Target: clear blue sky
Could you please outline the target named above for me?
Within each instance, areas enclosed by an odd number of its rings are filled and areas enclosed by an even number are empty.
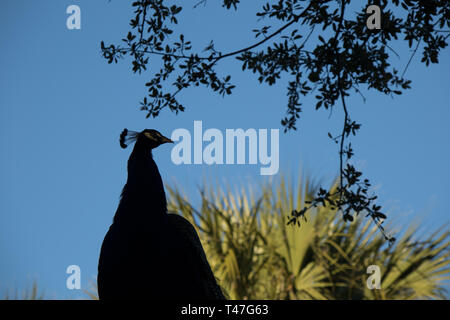
[[[50,298],[80,297],[83,293],[66,290],[66,267],[74,263],[81,267],[83,289],[95,278],[100,246],[117,206],[119,195],[126,178],[126,163],[130,150],[121,150],[117,138],[124,127],[132,129],[155,128],[168,135],[176,128],[193,129],[193,120],[203,120],[203,128],[279,128],[286,109],[285,83],[271,87],[260,85],[252,74],[240,72],[234,61],[223,63],[219,71],[234,71],[233,81],[238,85],[233,95],[224,99],[203,89],[189,89],[180,96],[188,110],[177,116],[164,111],[158,119],[145,119],[145,114],[137,109],[145,93],[144,85],[149,75],[132,75],[129,60],[109,66],[100,54],[100,41],[117,44],[129,29],[129,20],[132,15],[130,2],[114,0],[81,1],[77,0],[41,1],[9,0],[0,3],[0,37],[2,44],[0,55],[0,176],[0,293],[9,288],[23,288],[35,278]],[[448,190],[450,154],[448,143],[450,136],[449,82],[450,56],[448,49],[442,54],[440,64],[427,68],[420,63],[420,54],[415,57],[407,73],[412,82],[413,89],[394,99],[375,92],[366,93],[366,104],[356,94],[349,99],[350,110],[354,120],[363,124],[359,135],[351,141],[357,154],[355,162],[373,182],[390,218],[400,226],[418,217],[427,219],[426,228],[435,228],[448,221]],[[305,100],[303,118],[299,121],[299,131],[286,134],[280,133],[280,173],[297,175],[299,168],[326,182],[334,178],[338,168],[336,147],[327,137],[327,131],[338,130],[343,115],[336,109],[329,120],[329,111],[313,112],[314,100]],[[238,12],[224,10],[210,1],[207,7],[187,11],[183,16],[183,32],[200,49],[215,38],[216,48],[226,51],[238,49],[255,40],[252,33],[256,22],[253,5],[247,4]],[[262,182],[257,165],[209,166],[205,165],[177,166],[170,161],[170,146],[166,145],[153,152],[165,182],[177,181],[182,188],[193,190],[205,179],[247,184]],[[66,7],[74,3],[81,7],[82,30],[66,29]],[[401,71],[406,64],[411,53],[400,44],[394,46],[403,57],[391,59]]]

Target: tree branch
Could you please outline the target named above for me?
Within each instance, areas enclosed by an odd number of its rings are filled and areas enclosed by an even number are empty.
[[[348,118],[348,112],[346,104],[343,90],[340,88],[340,93],[342,105],[344,112],[345,115],[344,120],[344,124],[342,129],[342,133],[340,139],[340,148],[339,152],[340,166],[340,190],[339,195],[340,193],[339,204],[343,203],[342,202],[343,188],[343,155],[344,151],[345,132],[347,128]],[[340,76],[339,78],[338,82],[340,80]]]
[[[406,65],[401,77],[403,78],[412,60],[418,49],[421,42],[422,38],[420,38],[410,58],[407,64],[408,65]]]
[[[198,59],[203,60],[207,60],[216,62],[222,59],[242,53],[248,51],[257,47],[261,45],[280,33],[295,23],[307,13],[311,6],[311,2],[306,9],[298,15],[294,15],[294,19],[289,22],[262,40],[256,43],[245,48],[240,49],[217,57],[197,57]],[[137,50],[133,50],[130,48],[123,48],[116,50],[121,53],[134,52],[152,54],[158,55],[169,56],[175,58],[180,58],[187,59],[191,57],[184,55],[179,55],[167,53],[154,51],[153,50],[149,51],[144,49]],[[140,45],[142,41],[143,29],[142,25],[141,36],[138,45]],[[146,6],[143,13],[145,22],[145,12]],[[308,37],[312,33],[312,29]]]

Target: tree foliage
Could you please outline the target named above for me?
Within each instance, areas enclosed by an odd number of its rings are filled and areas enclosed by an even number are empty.
[[[373,2],[342,0],[280,0],[263,2],[255,14],[266,24],[253,30],[256,39],[254,43],[235,51],[223,51],[216,48],[212,40],[203,51],[194,51],[192,43],[182,33],[175,35],[179,15],[183,7],[160,0],[140,0],[132,3],[135,16],[130,22],[131,29],[119,45],[101,43],[102,56],[110,63],[125,57],[131,58],[133,72],[138,73],[149,71],[151,78],[146,84],[148,92],[139,105],[148,117],[157,117],[164,108],[176,113],[184,111],[185,107],[179,100],[179,92],[191,87],[204,86],[223,96],[230,95],[235,87],[231,82],[231,75],[218,73],[217,68],[222,60],[234,57],[244,70],[257,74],[259,82],[274,85],[281,78],[288,78],[286,116],[280,121],[286,131],[295,129],[303,107],[302,98],[312,94],[316,100],[315,109],[331,109],[341,105],[345,115],[341,132],[328,135],[339,146],[340,180],[338,188],[333,192],[321,188],[315,198],[304,207],[292,211],[289,222],[295,224],[310,209],[319,205],[329,205],[339,209],[345,220],[351,221],[354,215],[363,212],[373,219],[388,240],[395,240],[385,234],[381,224],[386,217],[375,201],[377,196],[369,194],[370,182],[348,161],[354,154],[351,144],[345,140],[356,133],[362,125],[352,119],[345,100],[353,91],[363,96],[363,90],[375,90],[387,95],[397,95],[410,88],[411,81],[403,77],[417,49],[422,48],[422,63],[438,63],[439,54],[447,45],[450,23],[450,2],[438,0],[412,0],[374,1],[381,9],[381,30],[369,30],[366,24],[368,16],[365,9]],[[391,64],[390,57],[398,54],[390,47],[394,40],[402,40],[414,50],[403,72]],[[239,10],[240,0],[223,0],[222,6],[227,10]],[[153,59],[161,59],[162,66],[158,71],[147,70]],[[283,25],[274,31],[274,25]],[[207,4],[207,0],[195,4]]]

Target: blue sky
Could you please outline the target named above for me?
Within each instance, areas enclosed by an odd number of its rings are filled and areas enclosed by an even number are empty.
[[[70,298],[84,296],[81,292],[66,290],[66,267],[74,263],[81,267],[83,289],[95,278],[100,246],[117,206],[119,194],[126,178],[126,163],[130,150],[119,148],[118,137],[124,127],[136,130],[155,128],[167,135],[177,128],[193,129],[193,120],[202,120],[204,129],[217,128],[225,132],[225,128],[279,128],[286,109],[286,88],[283,82],[275,86],[260,85],[253,74],[240,72],[240,67],[233,60],[225,61],[218,70],[222,72],[230,71],[237,87],[233,95],[223,98],[203,89],[190,89],[179,96],[188,110],[177,116],[164,111],[157,119],[145,119],[145,114],[138,109],[138,103],[145,95],[144,84],[149,76],[132,74],[129,60],[109,66],[100,54],[100,41],[117,44],[128,30],[132,11],[128,2],[99,0],[93,1],[15,1],[1,1],[0,10],[2,49],[0,53],[0,143],[1,147],[0,170],[0,294],[9,288],[22,289],[34,279],[50,298]],[[413,89],[394,99],[375,92],[365,93],[366,103],[356,94],[348,99],[353,120],[363,124],[359,135],[351,140],[356,152],[355,164],[371,179],[390,218],[400,227],[416,218],[426,220],[425,229],[434,229],[448,221],[447,207],[450,154],[448,143],[450,136],[449,84],[450,55],[447,49],[440,58],[440,64],[427,68],[420,63],[420,54],[414,58],[406,74],[412,81]],[[280,135],[280,174],[296,176],[300,168],[310,175],[327,183],[335,177],[338,167],[336,146],[328,139],[327,132],[337,132],[343,116],[337,108],[329,118],[329,111],[314,112],[314,100],[306,99],[298,131]],[[212,4],[185,12],[182,17],[183,34],[201,49],[215,38],[216,48],[226,51],[238,49],[255,40],[252,31],[256,23],[253,6],[247,3],[238,13],[222,9]],[[264,180],[257,165],[230,165],[226,166],[188,165],[175,166],[170,160],[171,146],[165,145],[153,152],[164,181],[170,183],[177,182],[183,189],[193,190],[205,180],[251,185]],[[67,30],[66,25],[66,7],[75,3],[81,7],[81,30]],[[401,71],[409,59],[410,51],[401,44],[394,45],[402,58],[393,57],[392,61]]]

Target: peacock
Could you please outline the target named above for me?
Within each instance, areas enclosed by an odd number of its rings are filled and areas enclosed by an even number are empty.
[[[125,149],[130,142],[136,141],[128,161],[128,177],[120,197],[120,201],[111,225],[104,238],[100,252],[97,280],[99,299],[194,299],[221,300],[225,298],[210,267],[196,230],[189,221],[177,214],[168,213],[165,192],[161,176],[151,152],[160,145],[174,142],[156,130],[146,129],[141,132],[130,131],[125,128],[120,136],[120,146]]]

